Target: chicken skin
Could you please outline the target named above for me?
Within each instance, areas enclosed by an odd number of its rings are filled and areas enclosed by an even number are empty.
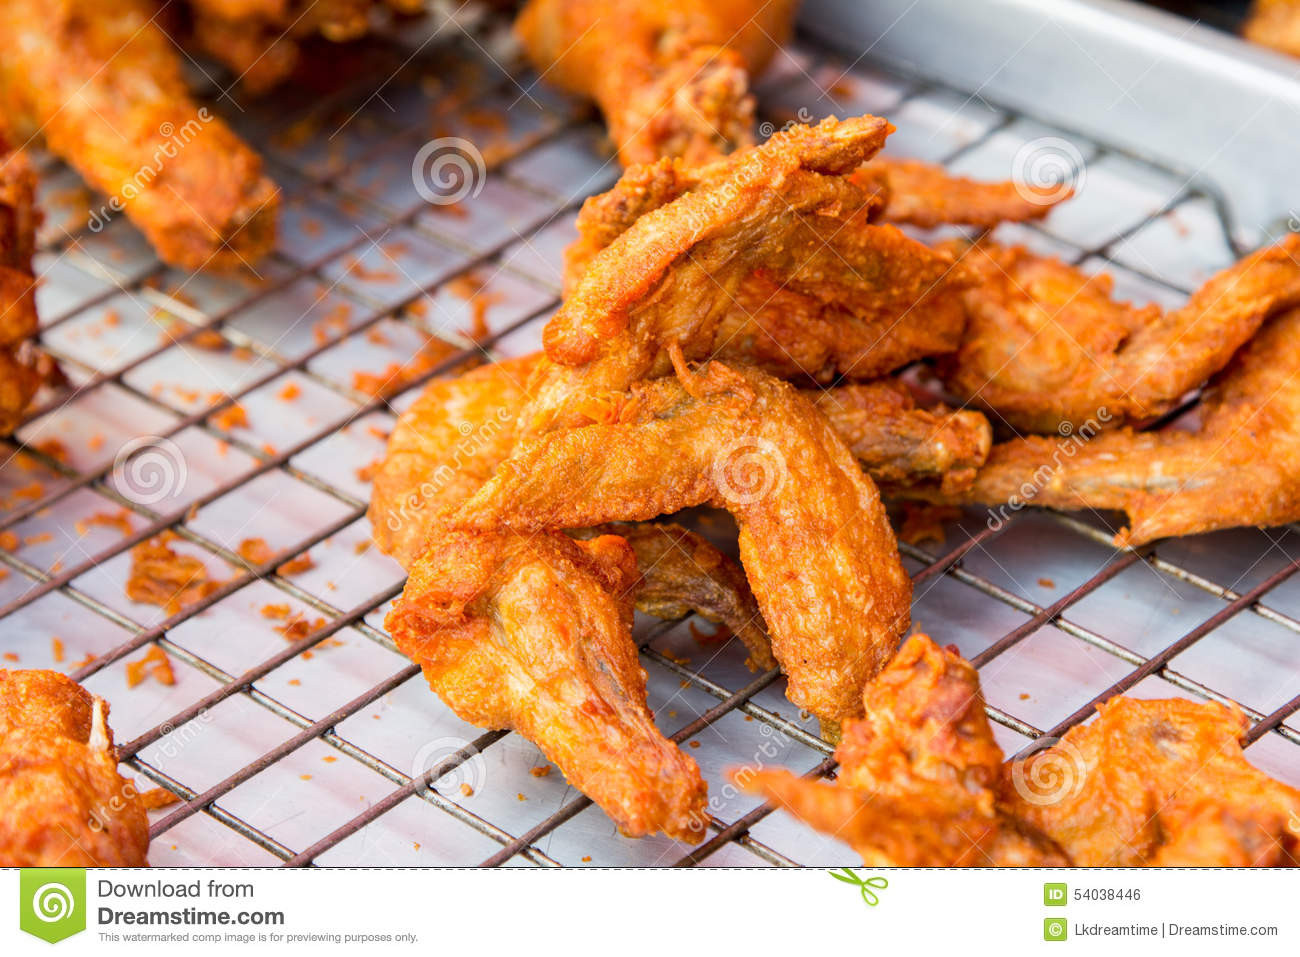
[[[662,157],[678,157],[693,167],[753,142],[754,104],[749,85],[790,33],[798,0],[686,0],[682,2],[615,0],[530,0],[519,15],[514,28],[530,60],[542,76],[565,90],[594,100],[603,114],[623,166],[653,162]]]
[[[537,377],[524,435],[583,422],[586,406],[641,379],[670,372],[669,346],[678,346],[691,361],[716,356],[759,363],[774,359],[773,374],[795,371],[820,380],[839,373],[859,378],[875,377],[917,357],[956,347],[966,318],[958,293],[968,284],[950,255],[932,250],[891,227],[868,222],[877,200],[851,183],[847,175],[877,152],[892,127],[874,116],[783,130],[764,144],[694,172],[666,161],[652,170],[634,171],[584,213],[589,222],[569,267],[582,273],[543,333],[550,367]],[[620,215],[621,194],[644,213]]]
[[[56,671],[0,671],[0,808],[0,867],[122,867],[146,865],[148,830],[145,809],[134,786],[119,775],[111,732],[106,724],[108,705]]]
[[[1206,391],[1200,409],[1200,426],[1194,431],[1172,428],[1140,433],[1127,428],[1094,436],[1090,441],[1029,437],[995,445],[970,487],[949,495],[910,487],[903,494],[952,503],[1035,505],[1068,509],[1121,509],[1128,513],[1129,527],[1117,534],[1116,545],[1138,545],[1168,536],[1194,534],[1238,526],[1275,526],[1300,519],[1300,442],[1294,425],[1300,416],[1300,309],[1293,309],[1271,320],[1236,356]]]
[[[644,520],[708,503],[730,511],[739,524],[739,554],[771,637],[773,651],[788,678],[788,699],[831,724],[860,710],[860,687],[888,661],[908,623],[911,587],[877,491],[823,414],[788,384],[753,369],[710,362],[698,374],[679,368],[678,377],[640,383],[610,406],[607,420],[521,440],[510,458],[452,520],[459,526],[476,530],[511,529],[526,532],[586,527],[612,521]],[[820,557],[816,563],[805,560],[810,549]]]
[[[50,150],[74,166],[90,186],[107,196],[99,222],[122,209],[147,237],[162,260],[181,269],[232,268],[258,260],[273,244],[279,191],[262,173],[261,160],[221,121],[189,99],[179,58],[164,32],[154,22],[157,11],[145,0],[10,0],[0,6],[0,33],[6,40],[4,56],[0,56],[0,133],[18,145],[40,136]]]
[[[959,349],[939,364],[947,388],[1020,431],[1046,434],[1080,428],[1090,421],[1111,428],[1160,416],[1222,368],[1269,316],[1300,302],[1300,235],[1292,234],[1273,246],[1262,249],[1213,277],[1181,307],[1162,314],[1156,306],[1141,308],[1112,300],[1110,277],[1088,275],[1058,260],[984,242],[965,250],[961,262],[981,275],[981,283],[963,293],[970,319]]]
[[[1246,727],[1241,713],[1214,703],[1116,698],[1100,706],[1096,720],[1070,730],[1061,740],[1023,760],[1004,761],[986,716],[977,672],[967,661],[916,634],[864,692],[864,718],[847,721],[835,756],[842,766],[836,783],[810,781],[781,770],[737,770],[732,776],[741,787],[762,794],[816,828],[848,842],[869,866],[1273,866],[1298,864],[1300,838],[1288,824],[1300,810],[1300,792],[1267,777],[1245,761],[1238,739]]]
[[[635,554],[622,538],[610,535],[580,542],[562,534],[521,535],[508,531],[471,532],[437,529],[414,566],[404,592],[385,622],[400,650],[420,664],[430,685],[460,718],[481,727],[514,729],[529,739],[631,837],[660,832],[688,842],[699,842],[706,824],[706,787],[694,762],[658,731],[646,706],[646,679],[631,633],[633,598],[638,578]]]
[[[17,426],[29,402],[39,387],[41,379],[32,347],[24,344],[38,331],[35,297],[36,282],[32,267],[36,229],[40,218],[35,205],[36,175],[23,153],[6,153],[0,147],[0,435],[9,435]]]

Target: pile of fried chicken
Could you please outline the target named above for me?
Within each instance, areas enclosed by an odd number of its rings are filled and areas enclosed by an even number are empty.
[[[386,628],[462,720],[524,734],[630,837],[657,833],[697,843],[709,827],[706,786],[695,762],[655,727],[632,627],[634,611],[672,620],[694,612],[742,642],[751,669],[784,673],[788,698],[839,743],[835,784],[742,770],[735,779],[853,846],[868,863],[927,865],[1295,864],[1300,794],[1253,769],[1240,753],[1244,716],[1216,704],[1112,698],[1089,723],[1026,758],[1007,761],[993,740],[973,666],[910,630],[911,591],[884,500],[1126,511],[1119,546],[1239,525],[1275,525],[1300,519],[1300,237],[1290,235],[1234,263],[1173,311],[1116,300],[1110,278],[990,237],[998,224],[1043,218],[1068,191],[956,178],[938,166],[879,154],[894,127],[874,115],[789,126],[757,144],[750,82],[789,32],[794,3],[633,4],[616,0],[530,0],[515,25],[524,49],[543,75],[601,108],[625,172],[614,188],[585,202],[565,265],[564,302],[544,328],[544,351],[433,380],[399,420],[375,479],[369,513],[378,545],[410,571]],[[0,128],[19,143],[36,134],[110,196],[157,145],[157,132],[200,115],[182,86],[175,52],[141,0],[17,2],[0,9],[0,26],[19,41],[0,53]],[[32,818],[0,841],[15,861],[41,861],[46,834],[69,809],[84,817],[117,782],[101,702],[45,673],[0,673],[0,754],[10,766],[2,783]],[[275,193],[251,152],[211,117],[204,135],[126,207],[166,260],[193,267],[254,257],[272,242]],[[193,40],[263,89],[286,76],[306,36],[342,41],[365,31],[371,0],[191,0]],[[30,333],[30,181],[21,160],[0,168],[0,359],[16,365]],[[685,509],[722,509],[734,519],[738,557],[672,519]],[[129,804],[97,857],[142,861],[141,810]],[[21,376],[0,371],[0,411],[26,405]],[[1064,764],[1078,780],[1046,802],[1033,788]],[[1199,392],[1198,422],[1161,422]],[[900,377],[922,362],[944,394]],[[922,241],[937,226],[967,238]],[[50,748],[67,757],[53,774]]]

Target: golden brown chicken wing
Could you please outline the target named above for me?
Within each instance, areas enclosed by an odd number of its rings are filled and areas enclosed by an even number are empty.
[[[775,656],[789,678],[788,698],[828,723],[858,712],[862,684],[885,664],[907,626],[911,589],[878,493],[823,414],[789,385],[756,370],[713,362],[697,375],[680,368],[679,377],[641,383],[610,405],[607,420],[522,440],[508,460],[452,521],[482,531],[505,528],[527,531],[580,528],[611,521],[646,520],[703,503],[727,509],[738,520],[740,557],[769,631]]]
[[[652,162],[662,157],[680,157],[691,166],[707,162],[736,147],[752,144],[754,103],[749,91],[750,77],[757,74],[789,35],[798,0],[687,0],[683,2],[619,0],[529,0],[516,21],[516,32],[535,68],[547,79],[567,91],[592,98],[601,109],[624,166]]]
[[[971,317],[958,352],[940,362],[940,371],[949,389],[1022,431],[1051,433],[1060,428],[1080,428],[1090,421],[1109,428],[1161,415],[1218,371],[1269,316],[1300,301],[1300,235],[1290,235],[1276,245],[1262,249],[1212,278],[1182,307],[1162,314],[1157,307],[1138,308],[1111,300],[1112,281],[1106,276],[1091,277],[1064,263],[1017,248],[981,243],[967,249],[961,261],[979,273],[983,282],[963,294]]]
[[[846,721],[836,756],[842,767],[836,784],[808,781],[779,770],[733,772],[737,784],[767,796],[821,831],[843,838],[871,865],[934,866],[1270,866],[1299,864],[1300,838],[1289,825],[1300,810],[1300,792],[1265,776],[1245,760],[1238,740],[1246,725],[1241,713],[1214,703],[1116,698],[1102,705],[1094,722],[1070,730],[1061,740],[1023,760],[1003,761],[985,714],[977,673],[965,660],[916,634],[864,692],[864,718]]]
[[[1295,0],[1254,0],[1249,15],[1242,28],[1244,38],[1300,58],[1300,3]]]
[[[148,841],[147,816],[134,786],[119,775],[111,732],[106,724],[108,705],[56,671],[0,671],[0,836],[0,867],[53,866],[145,866]]]
[[[903,493],[934,500],[1020,507],[1029,504],[1067,509],[1123,509],[1131,524],[1116,537],[1116,545],[1137,545],[1167,536],[1193,534],[1242,525],[1273,526],[1300,519],[1300,443],[1295,424],[1300,417],[1300,309],[1294,309],[1272,319],[1236,356],[1205,393],[1196,431],[1172,428],[1142,433],[1126,428],[1090,439],[1030,437],[995,445],[972,485],[963,491],[938,494],[913,487]]]
[[[631,636],[632,601],[638,578],[635,557],[625,540],[612,535],[579,542],[561,534],[518,535],[508,531],[464,532],[439,529],[432,534],[386,624],[398,647],[421,666],[432,688],[464,720],[483,727],[515,729],[528,738],[631,837],[661,832],[692,843],[702,838],[706,821],[705,785],[694,762],[658,731],[646,706],[645,674]]]
[[[92,227],[123,209],[167,263],[186,269],[233,267],[259,259],[273,245],[278,191],[262,174],[261,159],[237,138],[223,122],[191,100],[184,84],[180,61],[163,31],[155,25],[156,9],[145,0],[12,0],[0,5],[0,36],[5,37],[5,53],[0,58],[0,132],[19,145],[39,136],[51,150],[76,168],[91,186],[108,197],[102,210],[92,216]]]
[[[1072,190],[1059,186],[1044,186],[1016,181],[984,182],[950,174],[943,166],[913,159],[878,156],[853,173],[855,182],[871,191],[878,191],[885,197],[881,221],[929,229],[948,224],[990,229],[1004,222],[1023,222],[1043,218],[1057,205],[1071,197]]]
[[[955,347],[966,317],[957,293],[966,285],[965,272],[953,269],[953,259],[905,236],[894,227],[870,224],[875,199],[851,183],[846,175],[878,150],[890,128],[882,119],[864,117],[785,129],[763,144],[698,171],[665,162],[657,168],[663,181],[633,171],[620,188],[636,209],[662,203],[633,218],[618,213],[621,202],[607,195],[592,210],[585,246],[571,260],[582,275],[544,331],[546,351],[555,364],[534,379],[534,398],[522,431],[527,434],[584,421],[585,406],[642,378],[666,374],[671,367],[667,346],[678,345],[689,360],[719,355],[758,363],[777,375],[793,372],[824,379],[836,373],[871,378],[914,358]],[[605,225],[603,209],[615,211]]]
[[[0,145],[0,435],[9,435],[18,424],[25,409],[40,385],[41,378],[33,348],[25,344],[38,330],[35,297],[36,282],[32,268],[36,229],[40,218],[35,206],[36,176],[25,156],[18,152],[6,153]]]

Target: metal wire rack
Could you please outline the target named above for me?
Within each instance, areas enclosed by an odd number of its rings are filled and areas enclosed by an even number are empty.
[[[152,814],[153,864],[853,864],[853,854],[727,786],[723,768],[774,762],[817,776],[833,771],[832,749],[784,699],[778,673],[746,674],[740,649],[697,646],[687,621],[637,626],[655,717],[698,760],[710,783],[710,836],[694,849],[662,839],[626,840],[515,734],[477,731],[448,713],[382,631],[382,615],[403,584],[397,565],[367,550],[366,485],[355,469],[381,454],[384,434],[428,379],[479,359],[532,352],[558,296],[558,262],[578,204],[617,176],[591,117],[535,81],[499,70],[469,36],[427,58],[394,59],[391,79],[376,91],[373,81],[318,103],[220,106],[264,155],[285,191],[285,236],[271,263],[245,282],[176,275],[158,263],[125,221],[91,232],[68,170],[44,162],[48,219],[41,261],[42,343],[70,375],[69,390],[44,399],[7,449],[0,605],[0,648],[10,665],[62,668],[110,700],[125,767],[179,795],[182,803]],[[1251,719],[1248,756],[1275,775],[1300,784],[1300,551],[1291,530],[1233,532],[1115,552],[1104,516],[1019,512],[998,523],[969,509],[938,550],[901,545],[916,586],[915,620],[940,641],[955,643],[980,669],[998,736],[1010,754],[1065,732],[1111,694],[1184,695],[1236,703]],[[942,161],[971,174],[1006,179],[1011,154],[1038,137],[1060,138],[1086,163],[1088,186],[1042,227],[1005,228],[1006,236],[1115,273],[1121,292],[1173,302],[1238,254],[1215,187],[920,77],[887,73],[864,58],[851,65],[804,44],[784,54],[760,88],[769,121],[876,111],[899,126],[891,150]],[[224,583],[196,603],[172,614],[123,598],[129,549],[168,529]],[[489,169],[483,192],[452,210],[431,209],[413,190],[411,158],[430,137],[454,133],[477,143]],[[122,479],[120,448],[141,436],[180,452],[164,496]],[[356,375],[411,361],[433,334],[446,344],[441,357],[391,396],[370,395]],[[156,645],[175,661],[177,684],[126,686],[125,664]],[[468,336],[469,305],[454,293],[457,276],[492,294],[489,335]],[[286,603],[313,621],[309,633],[286,641],[256,611],[265,602]],[[271,540],[275,557],[251,564],[235,544],[251,534]],[[116,533],[92,520],[105,509],[125,509]],[[282,564],[310,551],[317,567],[289,574]],[[276,400],[288,382],[303,393],[293,404]],[[239,403],[247,425],[220,415]]]

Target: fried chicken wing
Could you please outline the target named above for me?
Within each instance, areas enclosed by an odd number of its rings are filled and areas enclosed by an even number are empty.
[[[836,784],[813,782],[776,770],[732,772],[739,785],[767,796],[818,829],[845,839],[869,865],[936,866],[1271,866],[1299,864],[1300,838],[1289,825],[1300,810],[1300,793],[1256,770],[1244,758],[1239,741],[1246,722],[1239,712],[1214,703],[1116,698],[1102,705],[1094,722],[1071,729],[1061,740],[1023,760],[1006,761],[993,738],[975,670],[955,653],[938,648],[927,636],[914,635],[864,692],[864,718],[846,721],[836,756],[842,767]]]
[[[613,535],[580,542],[561,534],[518,535],[508,531],[464,532],[438,529],[414,566],[402,596],[385,622],[399,648],[421,666],[432,688],[462,719],[483,727],[515,729],[533,742],[564,772],[568,780],[603,808],[626,835],[637,836],[658,832],[693,843],[702,837],[706,820],[705,785],[694,762],[658,731],[646,706],[645,674],[631,636],[632,599],[637,580],[635,556],[625,541]]]
[[[635,2],[631,0],[530,0],[519,15],[514,29],[531,61],[544,78],[568,91],[594,100],[603,114],[623,166],[648,163],[665,156],[679,157],[696,166],[753,141],[754,101],[749,89],[751,75],[756,75],[789,35],[798,0],[702,0]]]
[[[611,521],[644,520],[705,503],[726,509],[738,519],[740,557],[771,637],[774,654],[789,678],[788,698],[828,723],[859,711],[861,685],[887,662],[908,622],[911,589],[877,491],[821,412],[789,385],[750,368],[728,368],[715,361],[696,374],[680,370],[681,381],[669,377],[636,385],[604,422],[547,433],[524,441],[452,521],[467,528],[522,530],[581,528]],[[820,557],[816,563],[804,560],[810,548]]]
[[[1243,36],[1247,39],[1300,58],[1300,3],[1295,0],[1254,0],[1247,18],[1242,28]]]
[[[1050,433],[1062,427],[1078,429],[1090,421],[1110,428],[1159,416],[1218,371],[1269,316],[1300,301],[1300,235],[1292,235],[1247,257],[1211,279],[1180,308],[1162,314],[1157,307],[1138,308],[1111,300],[1112,281],[1106,276],[1091,277],[1055,259],[1041,257],[1026,250],[981,243],[967,249],[961,261],[981,274],[983,282],[964,293],[970,318],[960,349],[940,362],[940,372],[951,392],[992,412],[1019,431]]]
[[[1195,432],[1172,427],[1145,433],[1126,428],[1085,440],[1030,437],[996,445],[966,491],[938,495],[915,486],[903,493],[948,502],[1050,506],[1065,509],[1121,509],[1128,513],[1130,525],[1116,536],[1117,545],[1138,545],[1168,536],[1193,534],[1242,525],[1273,526],[1300,519],[1300,442],[1294,425],[1300,417],[1300,309],[1293,309],[1271,320],[1237,355],[1206,391],[1200,409],[1201,423]]]
[[[736,154],[705,169],[690,171],[665,161],[648,177],[635,170],[615,191],[637,209],[660,203],[632,219],[616,197],[606,196],[589,208],[587,227],[569,266],[582,274],[543,334],[547,353],[554,363],[538,381],[525,434],[582,422],[582,407],[603,393],[621,391],[639,379],[669,372],[668,346],[679,346],[688,360],[718,356],[758,363],[776,374],[797,373],[824,380],[838,373],[869,379],[917,357],[956,347],[966,317],[957,294],[968,282],[949,254],[934,251],[891,227],[870,224],[875,198],[849,182],[847,174],[876,152],[891,128],[882,119],[863,117],[783,130],[762,146]]]
[[[111,732],[107,725],[108,705],[56,671],[0,671],[0,808],[0,867],[50,867],[145,866],[149,835],[145,811],[135,787],[119,775]]]
[[[0,435],[9,435],[20,421],[23,412],[40,385],[41,378],[31,346],[24,345],[38,330],[35,297],[36,282],[32,267],[36,229],[40,218],[35,206],[36,176],[25,156],[20,153],[6,153],[0,144]]]
[[[12,0],[0,5],[0,32],[7,44],[0,62],[0,132],[18,144],[40,136],[51,150],[77,169],[88,184],[108,197],[101,220],[121,208],[144,233],[164,261],[183,269],[230,268],[257,260],[273,245],[278,192],[262,174],[261,160],[223,122],[195,105],[186,90],[180,60],[163,31],[155,23],[156,9],[144,0]]]
[[[1012,181],[984,182],[950,174],[943,166],[913,159],[878,156],[853,173],[854,182],[873,190],[880,190],[886,198],[881,217],[883,221],[929,229],[948,224],[990,229],[1004,222],[1024,222],[1043,218],[1057,205],[1071,197],[1072,191],[1067,188]]]

